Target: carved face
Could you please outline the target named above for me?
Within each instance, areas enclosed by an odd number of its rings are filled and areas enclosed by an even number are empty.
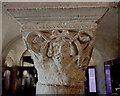
[[[38,53],[42,55],[44,61],[50,58],[54,60],[52,61],[55,61],[55,63],[58,63],[63,66],[66,67],[73,62],[75,66],[75,63],[78,68],[82,68],[82,70],[84,70],[86,69],[91,57],[92,51],[94,45],[95,39],[95,32],[92,30],[77,31],[67,30],[54,30],[50,32],[45,31],[37,32],[33,32],[29,33],[26,39],[28,48],[38,54]]]

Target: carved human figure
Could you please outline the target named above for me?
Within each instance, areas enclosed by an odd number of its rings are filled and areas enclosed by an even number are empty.
[[[95,41],[95,31],[91,30],[53,30],[51,31],[44,31],[34,32],[30,32],[23,38],[27,47],[29,50],[31,54],[34,61],[35,67],[37,69],[38,77],[38,81],[36,91],[37,94],[83,94],[84,92],[84,81],[86,80],[85,75],[85,71],[89,63],[91,57],[92,51]]]

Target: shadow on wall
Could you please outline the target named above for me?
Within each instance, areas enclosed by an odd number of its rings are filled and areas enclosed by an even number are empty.
[[[97,90],[99,94],[105,94],[106,92],[105,82],[104,69],[104,62],[102,56],[99,51],[99,50],[95,48],[93,49],[92,58],[93,64],[96,68],[97,84]]]
[[[118,31],[118,8],[110,8],[107,14],[106,14],[98,25],[98,27],[96,35],[97,35],[96,38],[96,42],[95,46],[99,51],[102,56],[103,56],[103,61],[105,61],[103,62],[108,61],[112,59],[119,58],[120,55],[119,54],[120,52],[119,47],[120,49],[119,44],[118,38],[119,40]]]
[[[107,61],[111,60],[112,59],[119,58],[120,54],[119,54],[120,52],[119,47],[120,49],[119,44],[118,27],[118,8],[110,8],[106,15],[102,18],[101,22],[98,25],[98,27],[96,35],[96,42],[95,46],[96,50],[93,51],[93,57],[95,62],[94,62],[96,66],[97,75],[98,91],[101,94],[105,94],[105,89],[106,91],[105,85],[104,68],[104,62]]]

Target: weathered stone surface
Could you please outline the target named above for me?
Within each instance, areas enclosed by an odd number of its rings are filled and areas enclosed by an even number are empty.
[[[89,63],[92,51],[95,41],[95,31],[91,30],[76,31],[70,30],[52,30],[54,31],[50,31],[32,32],[28,33],[26,37],[24,35],[24,40],[29,50],[32,55],[38,74],[38,85],[41,85],[37,87],[39,87],[44,85],[48,86],[47,85],[55,86],[53,87],[54,89],[56,85],[61,86],[59,87],[63,86],[63,89],[60,89],[65,91],[64,88],[66,89],[66,94],[67,90],[69,95],[70,90],[75,90],[76,88],[75,94],[76,92],[80,93],[80,89],[83,90],[84,82],[86,80],[85,75],[85,70],[87,67]],[[41,91],[37,89],[37,93],[41,93],[43,91]],[[44,89],[48,90],[49,86]],[[80,87],[79,91],[77,91],[78,87]],[[72,85],[73,87],[73,89],[69,89],[71,88]],[[68,86],[69,87],[64,87],[64,86]],[[84,92],[82,91],[81,91],[82,93]]]
[[[36,67],[38,73],[37,94],[71,94],[71,93],[76,94],[80,94],[84,93],[84,81],[86,80],[85,75],[85,70],[87,67],[89,63],[95,41],[95,32],[98,21],[100,21],[102,16],[103,16],[108,9],[108,3],[100,4],[102,3],[53,3],[34,3],[32,4],[28,3],[24,4],[20,3],[10,4],[11,3],[6,3],[5,5],[7,10],[11,13],[13,17],[17,19],[21,26],[21,30],[23,37],[25,43],[31,54],[33,59],[34,59],[35,69]]]

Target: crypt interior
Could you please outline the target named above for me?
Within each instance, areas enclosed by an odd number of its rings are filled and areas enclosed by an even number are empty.
[[[119,8],[120,4],[118,3],[100,2],[96,3],[80,3],[82,2],[72,3],[65,2],[63,3],[43,3],[45,2],[39,3],[10,3],[2,3],[2,96],[28,96],[26,95],[34,96],[37,94],[84,94],[87,96],[98,96],[101,94],[107,94],[107,96],[120,95],[120,39],[119,21],[120,13]]]

